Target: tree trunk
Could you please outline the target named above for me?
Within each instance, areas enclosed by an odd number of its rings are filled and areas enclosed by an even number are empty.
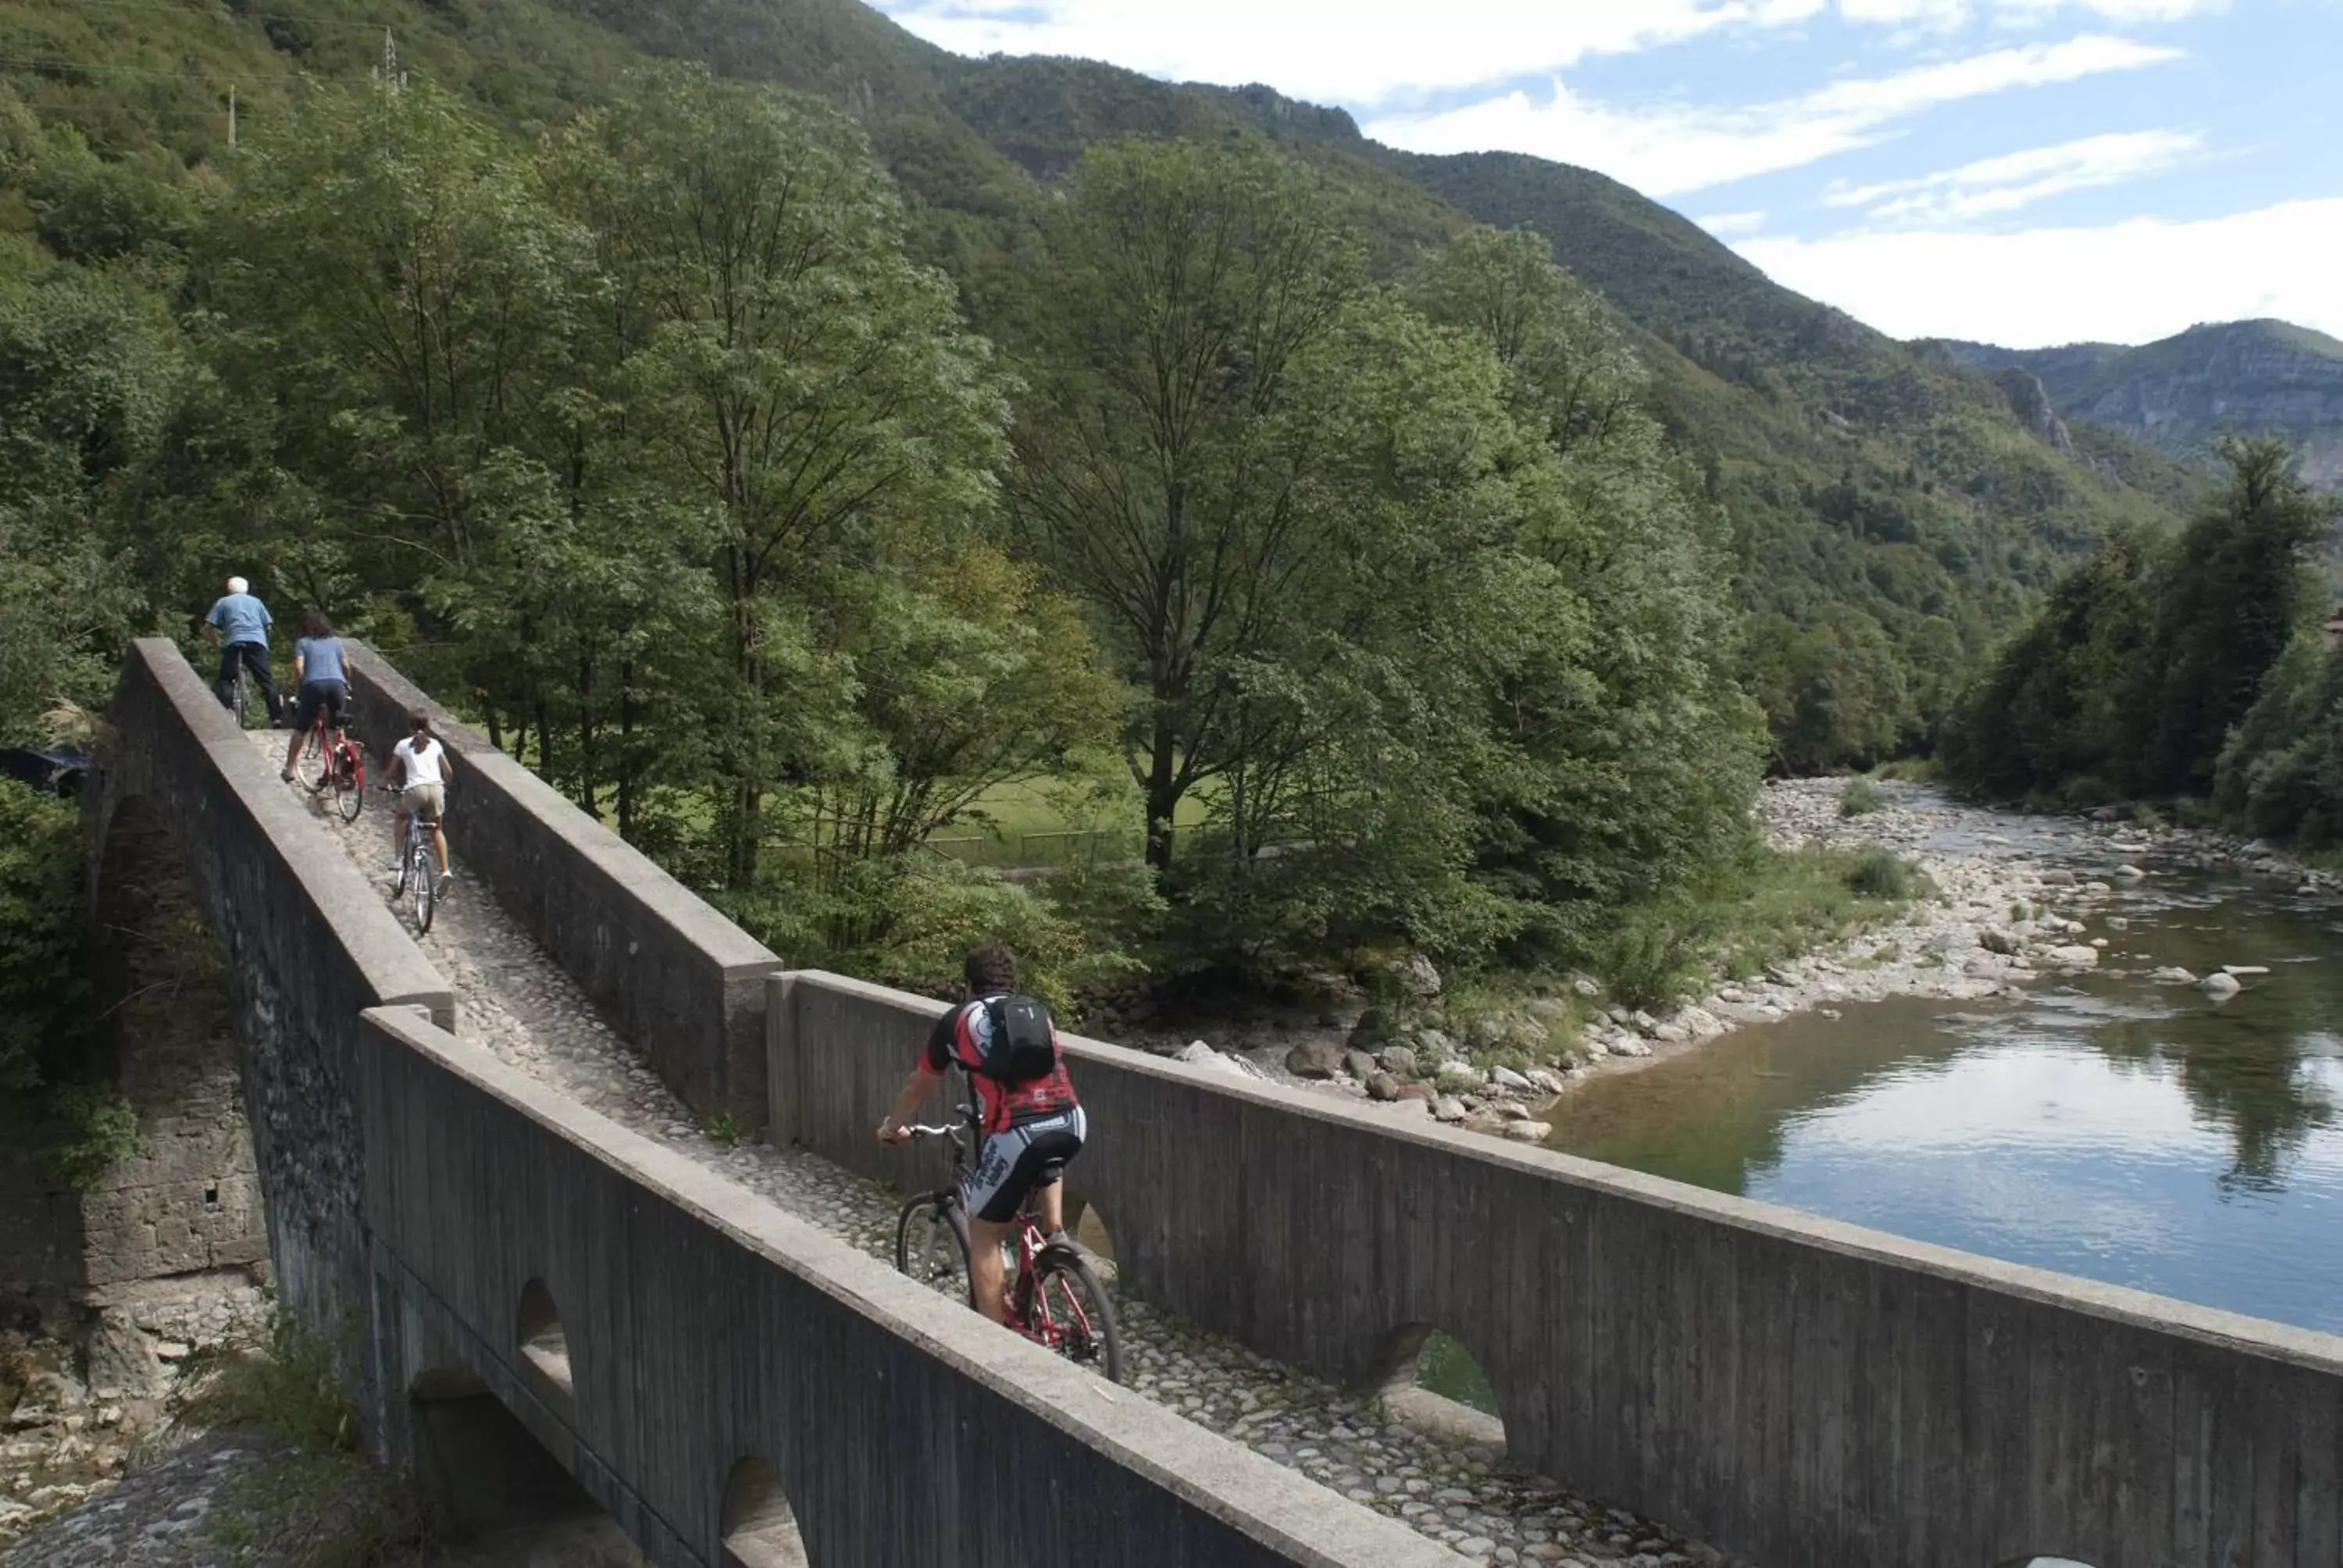
[[[619,765],[617,771],[617,799],[618,830],[621,839],[633,841],[635,809],[635,780],[639,767],[634,744],[633,668],[630,662],[624,662],[619,668]]]
[[[1146,786],[1146,858],[1148,865],[1159,874],[1169,869],[1173,850],[1174,819],[1182,790],[1175,771],[1176,732],[1169,715],[1158,715],[1151,742],[1150,772]]]

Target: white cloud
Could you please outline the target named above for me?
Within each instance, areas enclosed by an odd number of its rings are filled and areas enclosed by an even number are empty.
[[[1181,0],[1176,4],[1139,4],[1132,0],[880,0],[893,19],[931,41],[960,54],[1022,53],[1082,55],[1172,79],[1237,84],[1263,81],[1292,95],[1359,105],[1378,103],[1398,93],[1467,88],[1532,73],[1561,70],[1593,55],[1631,53],[1687,41],[1727,27],[1776,28],[1808,20],[1825,12],[1826,0],[1446,0],[1432,14],[1417,0]]]
[[[1922,176],[1855,186],[1835,184],[1825,193],[1824,201],[1833,206],[1868,207],[1873,220],[1911,225],[1953,223],[2011,212],[2058,194],[2121,183],[2168,168],[2201,152],[2205,140],[2197,133],[2158,130],[2102,135],[1985,159]]]
[[[1851,234],[1817,240],[1778,237],[1745,240],[1735,248],[1785,286],[1828,302],[1898,337],[1953,337],[2026,348],[2088,339],[2136,344],[2168,336],[2197,322],[2277,317],[2343,337],[2343,294],[2334,287],[2334,256],[2343,254],[2343,197],[2290,202],[2217,218],[2190,221],[2142,218],[2098,227],[2048,228],[2005,234],[1932,230]]]
[[[1591,166],[1653,195],[1680,194],[1808,164],[1878,141],[1895,122],[1943,105],[2021,87],[2063,83],[2102,73],[2136,69],[2180,58],[2179,50],[2093,34],[2054,44],[2012,47],[1876,77],[1840,82],[1798,97],[1747,107],[1720,108],[1689,105],[1624,110],[1580,97],[1556,78],[1547,103],[1518,91],[1443,114],[1384,117],[1367,126],[1368,134],[1414,152],[1448,153],[1503,148]]]
[[[1696,217],[1693,220],[1713,235],[1725,238],[1752,236],[1764,228],[1769,216],[1765,210],[1722,213]]]

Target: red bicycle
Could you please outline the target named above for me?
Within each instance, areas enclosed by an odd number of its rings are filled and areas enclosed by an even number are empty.
[[[298,777],[317,794],[333,791],[337,810],[345,823],[354,823],[362,811],[366,789],[366,766],[363,749],[349,739],[347,729],[347,716],[329,728],[327,712],[320,707],[300,761]]]
[[[1007,1249],[1014,1249],[1014,1269],[1009,1269],[1008,1317],[1011,1327],[1067,1359],[1097,1368],[1111,1382],[1121,1382],[1121,1359],[1115,1321],[1107,1292],[1079,1250],[1069,1244],[1051,1245],[1043,1238],[1036,1211],[1037,1187],[1021,1210]],[[948,1138],[952,1147],[952,1179],[945,1187],[913,1196],[901,1209],[897,1228],[896,1261],[900,1271],[975,1306],[969,1263],[970,1246],[959,1179],[968,1161],[969,1141],[980,1124],[975,1111],[966,1110],[960,1126],[910,1126],[904,1130],[914,1136]]]

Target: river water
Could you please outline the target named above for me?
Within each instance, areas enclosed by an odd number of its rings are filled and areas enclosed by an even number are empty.
[[[1969,822],[1926,846],[1948,853],[2024,855],[2091,877],[2130,859],[2151,876],[2106,901],[2089,924],[2109,941],[2097,971],[2032,984],[2021,999],[1964,1002],[1906,999],[1848,1006],[1836,1020],[1812,1012],[1743,1031],[1641,1071],[1600,1079],[1543,1112],[1568,1151],[1926,1241],[2315,1329],[2343,1332],[2343,910],[2267,879],[2161,863],[2147,854],[2108,855],[2105,842],[2044,819],[2004,819],[1982,834]],[[2268,966],[2226,1003],[2147,977],[2167,964],[2201,974],[2227,964]]]

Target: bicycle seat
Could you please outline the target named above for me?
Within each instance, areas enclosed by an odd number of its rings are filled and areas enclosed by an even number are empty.
[[[1046,1161],[1040,1167],[1036,1174],[1035,1182],[1037,1186],[1051,1185],[1061,1178],[1067,1163],[1066,1160],[1059,1159]]]

